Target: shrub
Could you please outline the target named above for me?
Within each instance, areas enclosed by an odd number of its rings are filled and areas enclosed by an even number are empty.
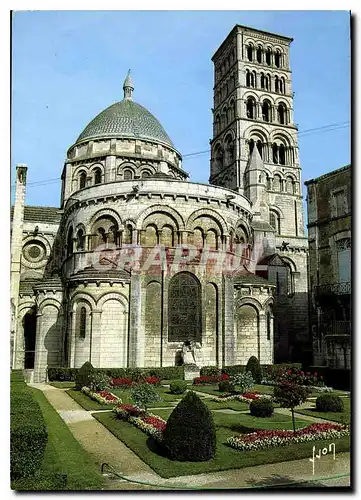
[[[173,394],[183,394],[187,389],[187,382],[183,380],[175,380],[171,382],[170,387],[170,392]]]
[[[222,392],[233,392],[234,390],[234,385],[228,380],[223,380],[219,382],[218,387],[219,391]]]
[[[262,370],[259,361],[255,356],[251,356],[248,361],[246,367],[245,371],[247,372],[251,372],[253,378],[256,384],[260,384],[262,380]]]
[[[99,372],[91,372],[89,376],[89,381],[87,386],[92,390],[95,391],[101,391],[109,388],[111,384],[111,380],[105,373]]]
[[[200,375],[203,376],[215,376],[217,377],[221,375],[221,370],[216,366],[205,366],[200,369]]]
[[[49,368],[48,369],[48,379],[50,382],[55,381],[74,381],[76,377],[76,375],[79,370],[78,368],[60,367],[51,367]]]
[[[75,389],[80,391],[82,387],[87,386],[89,385],[90,381],[90,375],[94,373],[94,369],[91,363],[86,361],[78,371],[75,378]]]
[[[344,405],[342,399],[338,396],[337,396],[330,394],[324,394],[316,398],[316,407],[317,411],[324,412],[342,412],[344,408]]]
[[[54,491],[58,491],[66,489],[67,481],[67,474],[57,472],[51,473],[37,472],[34,476],[22,478],[12,482],[11,487],[18,491],[45,491],[49,490]]]
[[[230,378],[231,382],[237,389],[237,386],[242,394],[251,391],[254,385],[254,380],[252,376],[251,372],[247,372],[243,373],[240,373],[235,375]]]
[[[141,408],[146,410],[149,404],[157,402],[162,401],[161,397],[153,386],[149,384],[145,383],[139,383],[131,388],[131,396],[137,406]]]
[[[141,369],[139,368],[127,368],[126,371],[126,376],[137,382],[142,378],[143,374]]]
[[[251,402],[250,405],[250,414],[253,416],[266,418],[264,417],[269,417],[273,414],[274,410],[273,404],[271,400],[266,398],[261,398],[257,400],[256,399]]]
[[[161,379],[162,380],[171,380],[184,379],[184,366],[168,366],[170,367],[148,368],[147,371],[149,374],[149,376],[155,376]]]
[[[17,381],[11,383],[10,405],[11,415],[10,443],[11,475],[11,479],[14,480],[34,475],[36,471],[41,465],[48,437],[46,428],[42,414],[39,405],[32,397],[27,385],[21,381],[19,376]]]
[[[166,428],[164,432],[164,444],[168,454],[172,460],[185,461],[206,461],[211,459],[215,456],[216,446],[216,431],[212,415],[210,410],[193,391],[189,391],[173,411],[168,420]]]

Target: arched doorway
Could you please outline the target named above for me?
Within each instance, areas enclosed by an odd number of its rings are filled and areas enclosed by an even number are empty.
[[[189,340],[193,340],[197,342],[201,342],[201,286],[197,278],[189,272],[180,272],[170,280],[168,294],[168,338],[169,342],[183,342]]]
[[[23,319],[24,341],[24,369],[34,369],[35,352],[36,336],[36,312],[34,306],[26,313]]]

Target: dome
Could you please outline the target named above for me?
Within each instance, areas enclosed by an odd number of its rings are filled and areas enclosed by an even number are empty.
[[[134,86],[129,72],[123,86],[124,92],[124,99],[110,106],[95,117],[86,127],[77,139],[76,143],[88,140],[101,138],[122,137],[138,139],[142,139],[164,143],[173,148],[175,148],[171,140],[160,123],[147,109],[133,101],[132,94]]]

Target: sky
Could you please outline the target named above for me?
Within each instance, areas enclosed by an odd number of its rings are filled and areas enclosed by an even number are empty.
[[[292,37],[290,60],[293,79],[295,122],[298,126],[302,182],[350,163],[350,17],[348,11],[15,11],[12,20],[12,123],[11,138],[12,196],[15,164],[22,163],[28,164],[26,205],[60,205],[60,177],[67,151],[90,121],[102,110],[123,98],[123,81],[130,67],[135,87],[133,98],[156,116],[184,158],[183,165],[193,182],[208,183],[210,152],[188,157],[189,153],[207,151],[212,134],[213,68],[211,57],[236,23]]]

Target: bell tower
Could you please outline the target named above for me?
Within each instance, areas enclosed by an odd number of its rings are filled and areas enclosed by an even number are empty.
[[[250,190],[248,184],[247,166],[254,148],[257,148],[263,163],[264,177],[258,177],[265,183],[269,206],[280,206],[279,218],[285,218],[280,227],[281,235],[304,236],[303,209],[301,191],[301,170],[298,158],[298,148],[297,127],[294,123],[293,111],[292,75],[290,70],[289,55],[290,45],[293,39],[287,37],[242,26],[236,25],[213,56],[214,76],[213,137],[211,144],[210,184],[226,187],[246,196],[253,202],[252,193],[257,191],[256,186]]]

